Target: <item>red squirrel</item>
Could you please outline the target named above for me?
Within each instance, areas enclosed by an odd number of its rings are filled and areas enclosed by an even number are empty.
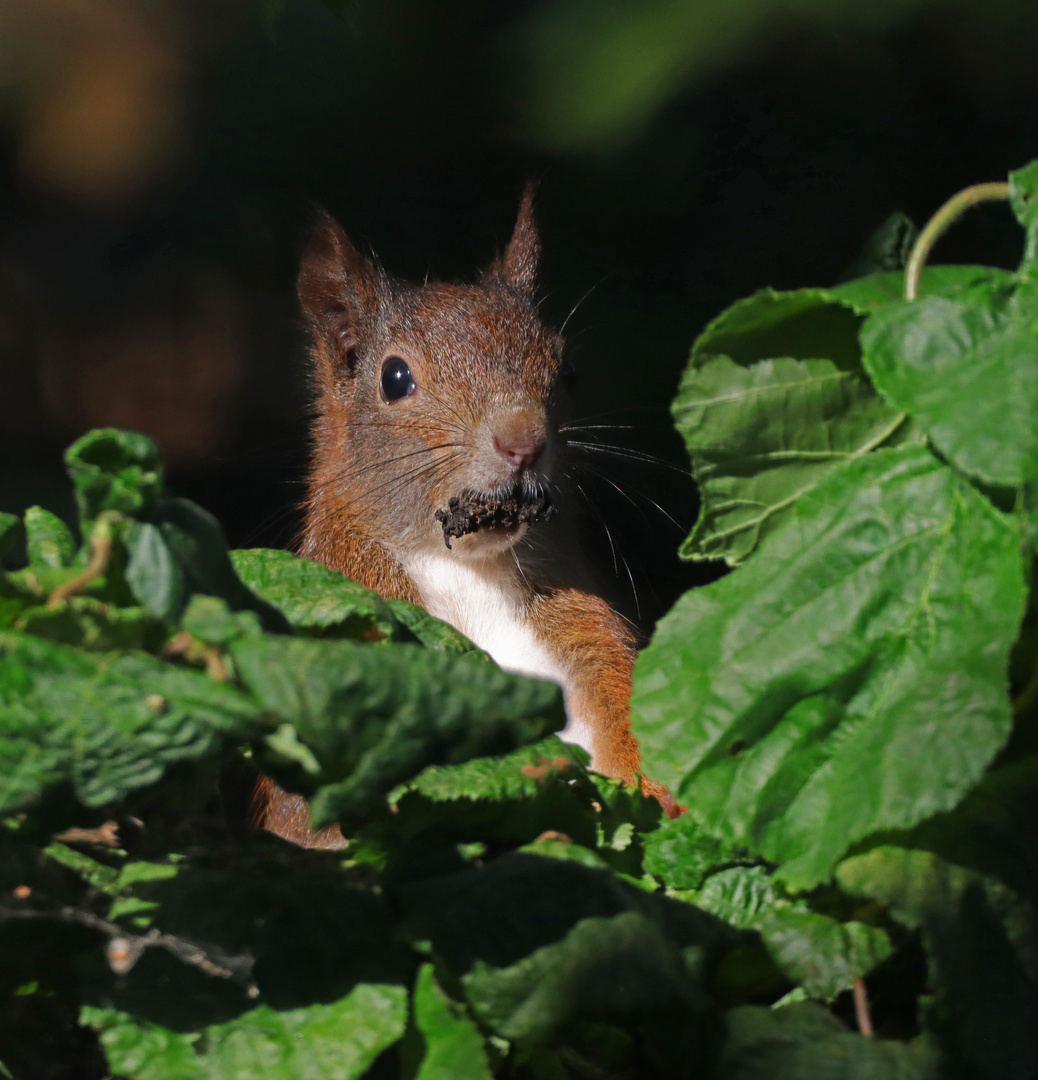
[[[560,737],[585,747],[596,771],[638,783],[641,757],[628,720],[635,645],[629,625],[599,595],[576,536],[562,422],[567,405],[562,337],[541,322],[533,295],[540,247],[528,188],[508,248],[473,285],[403,283],[361,255],[334,219],[323,215],[302,261],[298,290],[311,337],[316,414],[301,555],[323,563],[381,594],[414,602],[460,630],[506,669],[553,680],[563,687],[568,722]],[[309,847],[341,843],[337,828],[311,835],[305,802],[263,779],[258,790],[258,825]],[[664,788],[642,778],[642,786],[674,813],[674,803]]]

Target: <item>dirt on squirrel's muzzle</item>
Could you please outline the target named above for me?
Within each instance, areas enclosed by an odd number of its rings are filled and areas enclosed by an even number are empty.
[[[449,499],[447,510],[436,510],[434,517],[442,526],[446,548],[451,549],[451,539],[494,527],[517,528],[521,525],[550,520],[557,512],[549,493],[543,489],[533,492],[518,487],[505,494],[493,495],[477,492],[467,492]]]

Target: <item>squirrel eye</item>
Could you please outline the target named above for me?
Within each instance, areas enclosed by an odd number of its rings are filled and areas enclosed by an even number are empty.
[[[399,400],[411,394],[415,389],[415,384],[409,366],[402,358],[394,356],[389,358],[383,367],[380,385],[381,395],[384,401],[391,402]]]

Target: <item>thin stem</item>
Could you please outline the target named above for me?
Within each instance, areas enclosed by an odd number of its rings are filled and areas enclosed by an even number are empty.
[[[947,228],[953,223],[969,208],[985,202],[1009,200],[1009,185],[1005,182],[990,182],[974,185],[961,191],[947,200],[928,222],[915,241],[906,266],[904,295],[906,300],[917,299],[921,271],[934,244]]]
[[[870,1011],[866,987],[864,981],[860,976],[853,980],[853,996],[856,1019],[861,1035],[867,1038],[874,1038],[874,1031]]]

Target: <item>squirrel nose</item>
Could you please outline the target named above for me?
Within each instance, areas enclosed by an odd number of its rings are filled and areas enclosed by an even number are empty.
[[[493,437],[493,446],[508,465],[518,471],[529,469],[544,450],[546,439],[543,427],[532,423],[529,418],[521,414],[517,414],[499,422],[496,426]]]

